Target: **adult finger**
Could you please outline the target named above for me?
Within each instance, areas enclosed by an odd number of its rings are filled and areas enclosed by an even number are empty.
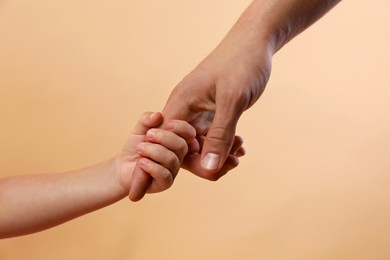
[[[209,174],[209,172],[203,170],[202,166],[201,165],[201,155],[196,153],[187,156],[184,160],[182,166],[185,169],[190,171],[196,175],[202,178],[212,181],[216,181],[226,174],[228,172],[233,169],[237,167],[239,163],[239,160],[237,156],[231,154],[227,156],[227,157],[223,165],[220,170],[217,171],[212,174]]]
[[[219,171],[222,167],[226,159],[230,153],[235,137],[235,131],[236,127],[240,114],[235,108],[235,107],[225,101],[217,105],[215,115],[210,128],[208,132],[204,141],[202,152],[202,158],[201,163],[203,170],[208,172],[211,174]]]

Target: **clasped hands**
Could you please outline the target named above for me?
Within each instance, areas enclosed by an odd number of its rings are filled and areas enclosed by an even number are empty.
[[[185,121],[181,120],[168,120],[165,125],[162,125],[163,117],[161,113],[153,113],[149,112],[143,114],[136,125],[131,135],[128,139],[123,150],[116,158],[116,169],[117,179],[124,191],[129,190],[129,198],[133,201],[138,201],[147,193],[154,193],[163,191],[169,188],[172,184],[181,166],[186,165],[185,162],[191,162],[195,156],[199,156],[203,145],[203,137],[196,135],[195,128]],[[238,157],[244,155],[244,151],[241,138],[237,137],[231,150],[230,160],[221,172],[214,177],[211,174],[209,178],[215,180],[231,169],[238,165]]]
[[[236,135],[236,126],[241,115],[259,99],[268,81],[271,70],[271,62],[274,51],[273,47],[265,40],[259,49],[259,39],[242,35],[246,31],[233,29],[215,50],[178,84],[172,92],[162,112],[161,118],[148,126],[160,128],[152,131],[159,132],[159,136],[165,136],[170,131],[175,134],[177,138],[184,140],[187,147],[179,150],[166,146],[176,157],[174,164],[167,168],[171,172],[164,177],[156,178],[145,166],[147,154],[140,152],[140,158],[132,173],[129,197],[133,201],[138,201],[147,193],[160,192],[170,187],[180,167],[185,169],[202,178],[213,181],[217,180],[238,165],[238,157],[243,156],[245,152],[242,138]],[[150,137],[150,133],[144,128],[146,137],[144,145],[149,147],[159,141]],[[172,128],[173,123],[179,128]]]

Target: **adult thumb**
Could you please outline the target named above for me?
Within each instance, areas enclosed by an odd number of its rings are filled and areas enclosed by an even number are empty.
[[[202,150],[201,163],[202,168],[207,171],[211,173],[217,172],[221,169],[225,162],[229,154],[234,142],[236,127],[239,117],[241,113],[231,109],[231,107],[222,106],[219,110],[218,106],[214,118],[205,138]]]

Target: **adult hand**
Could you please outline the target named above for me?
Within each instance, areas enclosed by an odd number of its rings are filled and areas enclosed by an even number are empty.
[[[180,82],[172,92],[163,110],[164,119],[178,119],[187,121],[196,129],[199,141],[192,146],[192,152],[185,158],[182,166],[197,175],[210,180],[216,180],[238,165],[237,157],[241,152],[240,138],[235,137],[236,126],[242,113],[256,102],[261,95],[268,81],[271,70],[272,55],[290,40],[308,27],[338,3],[341,0],[289,0],[254,0],[219,46],[188,75]],[[148,186],[146,181],[141,181],[136,183],[143,187],[145,192]],[[142,198],[143,194],[139,193],[137,199]]]
[[[165,119],[178,119],[187,121],[196,129],[201,145],[200,151],[188,155],[184,161],[182,166],[200,177],[211,180],[217,180],[227,172],[237,166],[235,152],[232,148],[234,143],[239,142],[235,136],[237,122],[244,111],[253,105],[258,99],[262,93],[270,76],[273,50],[268,42],[244,27],[238,23],[216,49],[176,86],[172,92],[162,112]]]

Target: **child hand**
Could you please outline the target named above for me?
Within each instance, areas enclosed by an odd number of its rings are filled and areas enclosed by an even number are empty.
[[[135,201],[139,201],[148,192],[153,192],[153,184],[149,174],[146,172],[137,164],[133,172],[133,176],[129,193],[130,200]],[[245,150],[242,146],[244,140],[239,136],[235,136],[234,141],[226,161],[221,169],[217,172],[211,175],[197,175],[201,177],[213,181],[217,180],[231,170],[238,166],[239,162],[238,158],[245,155]],[[181,133],[182,138],[186,138],[188,146],[188,152],[182,161],[181,167],[185,169],[196,169],[197,167],[201,167],[200,158],[200,154],[203,148],[204,140],[203,136],[197,136],[195,140],[191,135],[186,136],[183,130],[176,133]],[[181,121],[176,121],[182,125],[183,129],[188,126],[188,123]],[[164,127],[170,130],[170,124],[168,123]],[[172,124],[175,121],[171,121]]]
[[[148,174],[153,178],[147,191],[149,193],[161,192],[169,188],[172,184],[180,168],[180,166],[188,150],[188,144],[194,140],[196,133],[193,127],[185,121],[175,120],[168,122],[167,127],[168,130],[160,129],[156,129],[163,121],[162,113],[144,113],[137,123],[131,135],[128,139],[121,154],[117,158],[117,178],[125,193],[129,192],[132,181],[134,171],[137,161],[139,161],[139,166]]]

